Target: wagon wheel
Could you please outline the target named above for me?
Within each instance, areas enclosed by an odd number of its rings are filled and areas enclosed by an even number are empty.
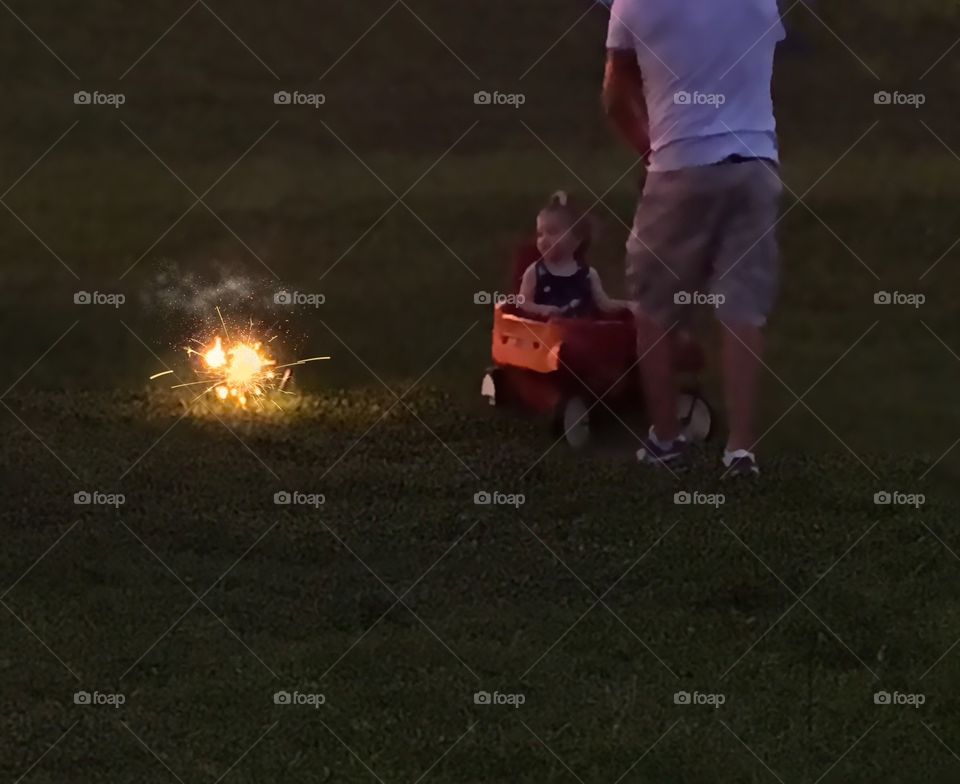
[[[688,442],[693,443],[703,442],[709,439],[713,433],[714,415],[711,407],[704,397],[695,392],[687,392],[680,395],[678,401],[678,416],[684,433]]]
[[[586,446],[591,438],[591,428],[589,407],[584,399],[578,395],[570,395],[562,398],[555,408],[554,415],[554,429],[558,436],[563,436],[569,446],[575,449],[580,449]]]

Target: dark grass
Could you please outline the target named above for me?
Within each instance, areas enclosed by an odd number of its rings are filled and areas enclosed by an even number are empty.
[[[503,288],[508,255],[548,193],[562,186],[603,194],[634,161],[613,143],[597,107],[604,13],[591,11],[523,79],[519,78],[585,11],[582,2],[487,3],[477,10],[425,0],[398,6],[319,82],[319,77],[389,7],[389,3],[210,6],[270,67],[266,68],[199,5],[121,80],[120,76],[189,5],[9,4],[80,77],[77,81],[10,15],[2,33],[4,191],[76,120],[66,138],[3,198],[51,250],[0,209],[0,295],[5,344],[3,446],[3,602],[0,687],[6,699],[0,769],[11,780],[176,781],[333,781],[430,781],[619,781],[655,782],[914,781],[956,777],[956,638],[956,453],[960,340],[955,317],[958,50],[923,76],[955,39],[955,3],[874,3],[868,11],[816,5],[825,26],[801,6],[788,19],[805,44],[783,55],[776,84],[788,193],[782,231],[785,291],[771,334],[763,416],[766,480],[758,487],[719,486],[714,443],[684,478],[639,475],[627,453],[643,423],[632,416],[610,446],[576,456],[553,444],[544,423],[494,415],[475,401],[489,349],[490,313],[472,304],[474,291]],[[281,325],[292,352],[335,355],[297,375],[302,398],[284,416],[217,418],[191,415],[145,378],[178,358],[190,321],[146,306],[156,274],[170,264],[212,279],[219,268],[327,295],[323,309],[289,315]],[[634,171],[606,196],[596,260],[613,292],[621,291],[621,246],[639,183]],[[120,111],[75,108],[75,89],[124,90],[129,102]],[[273,106],[278,88],[323,90],[329,100],[320,112]],[[472,104],[476,89],[526,92],[523,110],[488,111]],[[922,90],[929,100],[921,111],[874,106],[876,89]],[[75,308],[71,295],[78,289],[125,292],[119,312]],[[80,488],[123,491],[128,501],[118,512],[72,505]],[[875,290],[923,291],[928,301],[919,311],[874,307]],[[74,706],[74,690],[123,691],[128,701],[120,711]],[[922,510],[877,508],[872,495],[883,488],[927,494]],[[680,488],[728,494],[718,511],[675,506],[673,494]],[[318,512],[273,505],[278,488],[326,494]],[[321,710],[273,706],[276,689],[324,692]],[[927,694],[921,710],[874,706],[877,688]],[[674,706],[677,689],[724,692],[722,710]],[[476,689],[524,692],[522,709],[474,706]],[[480,488],[526,495],[519,511],[474,506]],[[204,199],[232,232],[201,205],[166,232],[201,195],[276,121],[277,125]],[[412,191],[401,206],[360,236],[469,129],[469,133]],[[183,179],[185,187],[135,138],[134,133]],[[401,406],[394,399],[430,370]],[[75,321],[80,322],[35,366],[31,366]],[[717,400],[716,367],[704,379]]]
[[[872,502],[878,484],[853,458],[782,456],[769,462],[767,481],[758,487],[719,484],[709,450],[681,480],[655,476],[641,482],[624,456],[601,452],[584,459],[557,447],[535,429],[506,417],[485,421],[451,412],[448,396],[433,391],[411,396],[412,408],[450,451],[410,414],[390,414],[321,481],[319,477],[392,403],[387,395],[312,400],[277,426],[226,420],[256,457],[216,420],[186,418],[119,483],[128,501],[119,511],[70,509],[69,497],[78,483],[49,461],[37,466],[35,442],[19,428],[6,433],[5,474],[21,508],[8,511],[4,572],[16,576],[69,528],[62,542],[3,599],[78,677],[78,681],[12,617],[4,627],[11,769],[22,769],[73,720],[81,722],[32,776],[55,781],[80,764],[90,780],[136,777],[160,781],[169,776],[119,722],[124,721],[183,778],[220,774],[274,721],[280,722],[233,775],[238,780],[365,780],[372,778],[335,736],[386,779],[416,779],[469,727],[474,727],[434,774],[471,781],[570,778],[538,737],[583,779],[615,780],[670,727],[670,732],[631,773],[636,781],[703,781],[720,769],[725,780],[764,780],[767,775],[734,734],[787,780],[819,776],[869,727],[871,733],[830,774],[839,781],[914,781],[943,770],[950,758],[920,720],[951,744],[956,656],[941,657],[955,641],[955,505],[936,495],[922,511],[879,509]],[[20,401],[25,415],[71,435],[50,443],[90,487],[124,470],[168,428],[178,410],[169,400],[115,395],[110,418],[87,400],[46,395]],[[870,465],[893,488],[914,482],[923,462],[868,456]],[[75,688],[123,691],[129,700],[122,709],[82,709],[70,704]],[[328,703],[319,711],[272,706],[275,689],[324,692]],[[928,694],[923,713],[872,704],[880,687]],[[272,493],[282,488],[325,492],[320,511],[275,507]],[[729,702],[720,710],[676,707],[672,695],[679,689],[723,692]],[[476,507],[471,497],[481,487],[526,495],[519,510]],[[673,493],[684,488],[727,495],[718,511],[677,507]],[[471,696],[478,688],[525,694],[522,709],[476,707]],[[175,624],[194,602],[190,589],[205,599]]]

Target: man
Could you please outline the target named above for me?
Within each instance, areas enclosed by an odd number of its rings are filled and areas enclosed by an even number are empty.
[[[722,333],[722,374],[730,431],[723,457],[725,474],[757,476],[754,422],[763,347],[762,332],[776,296],[779,274],[778,250],[774,231],[782,188],[771,90],[774,50],[784,35],[776,0],[615,0],[610,21],[604,92],[604,105],[616,129],[648,163],[648,175],[627,247],[627,274],[632,298],[637,304],[638,342],[645,395],[652,425],[637,456],[643,463],[683,466],[686,444],[678,417],[671,334],[694,302],[714,304]]]

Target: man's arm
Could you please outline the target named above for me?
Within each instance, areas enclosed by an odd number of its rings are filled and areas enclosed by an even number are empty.
[[[635,50],[608,49],[603,89],[603,100],[604,108],[614,127],[629,145],[646,159],[649,155],[651,146],[650,141],[649,120],[643,90],[643,81]]]

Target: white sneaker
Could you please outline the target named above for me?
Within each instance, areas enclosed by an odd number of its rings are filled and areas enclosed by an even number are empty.
[[[725,450],[723,455],[722,463],[726,470],[723,477],[758,477],[760,472],[755,455],[747,450],[743,449],[731,451]]]

